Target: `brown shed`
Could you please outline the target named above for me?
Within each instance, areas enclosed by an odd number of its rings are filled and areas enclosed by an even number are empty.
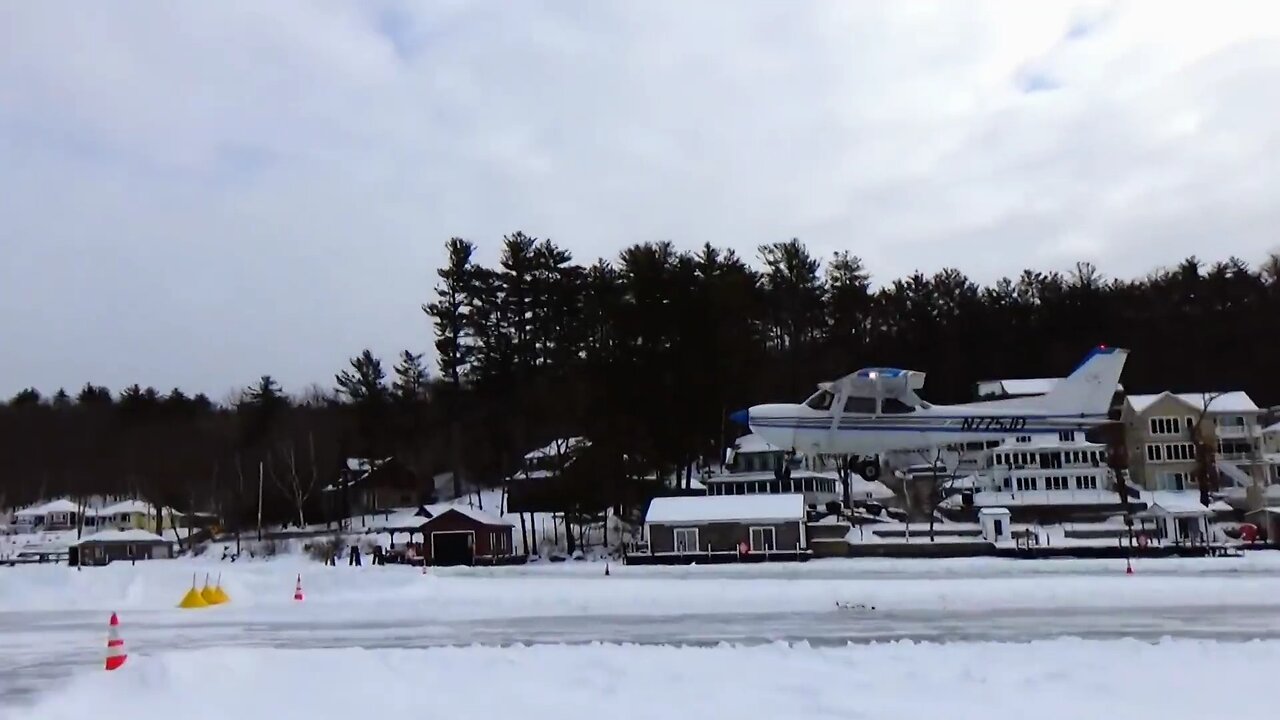
[[[647,510],[645,525],[650,554],[684,557],[743,554],[766,558],[772,556],[780,558],[805,554],[807,550],[806,525],[807,510],[803,493],[722,496],[672,497],[655,498]]]
[[[481,565],[504,564],[514,558],[513,526],[510,522],[476,509],[464,506],[453,506],[440,512],[420,526],[424,536],[423,550],[427,563],[433,565]]]

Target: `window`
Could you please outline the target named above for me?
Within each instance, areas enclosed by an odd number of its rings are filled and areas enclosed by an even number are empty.
[[[775,542],[775,528],[771,527],[752,527],[750,530],[750,547],[753,552],[759,552],[772,551],[776,549]]]
[[[915,408],[910,406],[896,398],[884,398],[881,402],[881,413],[886,414],[902,414],[914,412]]]
[[[1075,442],[1075,431],[1061,431],[1058,433],[1059,441],[1064,442]]]
[[[1228,455],[1243,456],[1250,455],[1253,451],[1253,447],[1251,443],[1245,440],[1223,440],[1218,442],[1218,452],[1223,455]]]
[[[1022,444],[1026,444],[1031,442],[1031,436],[1027,435],[1025,436],[1017,436],[1016,442]]]
[[[1156,485],[1158,490],[1170,490],[1179,491],[1194,487],[1197,485],[1191,473],[1178,471],[1180,472],[1162,472],[1157,477]]]
[[[1075,485],[1076,489],[1085,490],[1097,490],[1097,478],[1093,476],[1076,476],[1075,481]]]
[[[1179,435],[1183,430],[1179,418],[1168,416],[1158,416],[1149,419],[1149,430],[1151,435]]]
[[[1017,491],[1029,491],[1038,490],[1038,479],[1033,477],[1019,477],[1015,478]]]
[[[1184,443],[1170,443],[1146,444],[1146,457],[1149,462],[1188,462],[1197,458],[1194,443],[1186,442]]]
[[[673,530],[674,542],[674,550],[678,553],[690,553],[698,551],[698,530],[695,528],[677,528]]]
[[[851,396],[846,399],[843,412],[861,414],[872,415],[876,414],[876,402],[874,398]]]
[[[1065,490],[1069,489],[1068,482],[1068,478],[1065,476],[1050,476],[1046,478],[1046,490]]]
[[[833,394],[826,390],[821,390],[805,401],[804,405],[811,409],[825,411],[831,408],[834,398]]]

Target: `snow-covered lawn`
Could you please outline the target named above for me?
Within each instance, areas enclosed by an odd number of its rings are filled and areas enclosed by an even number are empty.
[[[1271,709],[1268,694],[1253,691],[1266,685],[1280,661],[1280,642],[1229,644],[1192,640],[1166,642],[1055,640],[1025,644],[961,643],[937,645],[904,642],[833,648],[787,645],[692,647],[617,645],[443,648],[426,650],[368,650],[352,648],[321,650],[223,649],[133,657],[121,672],[83,674],[64,687],[44,694],[20,715],[35,720],[72,720],[158,708],[187,720],[257,720],[389,717],[400,711],[423,717],[460,718],[517,717],[538,720],[690,718],[916,719],[925,718],[978,719],[1032,717],[1048,720],[1111,717],[1204,718],[1262,716]],[[1211,676],[1230,681],[1206,684],[1205,668],[1212,668]]]

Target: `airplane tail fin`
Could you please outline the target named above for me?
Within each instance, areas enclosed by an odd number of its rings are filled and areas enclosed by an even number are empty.
[[[1058,413],[1074,415],[1106,415],[1110,409],[1128,353],[1128,349],[1112,348],[1103,346],[1094,349],[1069,376],[1057,382],[1051,391],[1039,399],[1039,403]]]

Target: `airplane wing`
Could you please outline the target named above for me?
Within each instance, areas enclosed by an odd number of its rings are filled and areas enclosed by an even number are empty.
[[[864,368],[844,376],[830,384],[831,391],[838,387],[846,390],[849,395],[864,397],[875,396],[878,387],[882,395],[892,397],[900,395],[908,391],[918,390],[923,387],[926,376],[924,372],[893,368]]]

